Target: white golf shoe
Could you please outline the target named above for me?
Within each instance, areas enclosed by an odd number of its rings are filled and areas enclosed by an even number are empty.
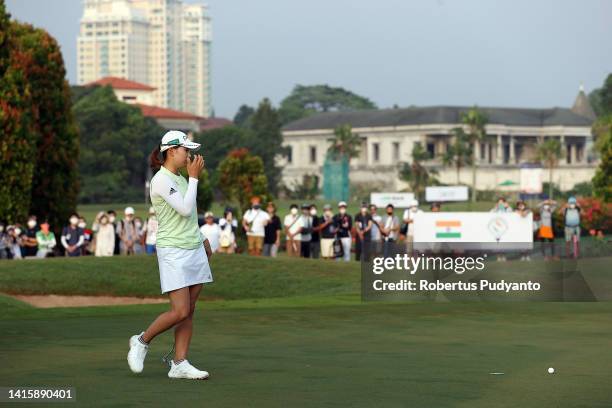
[[[209,378],[209,372],[200,370],[194,367],[186,359],[179,363],[180,364],[175,364],[173,359],[170,361],[171,367],[168,373],[168,378],[200,379],[203,380]]]
[[[130,338],[129,343],[130,348],[127,356],[127,360],[130,368],[134,373],[139,373],[143,371],[143,364],[148,350],[148,346],[141,343],[138,339],[144,332],[144,331],[137,335],[134,335]]]

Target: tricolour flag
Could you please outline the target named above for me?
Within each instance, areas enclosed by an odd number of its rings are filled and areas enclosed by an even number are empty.
[[[436,238],[461,238],[461,221],[455,220],[444,220],[440,221],[436,221]]]

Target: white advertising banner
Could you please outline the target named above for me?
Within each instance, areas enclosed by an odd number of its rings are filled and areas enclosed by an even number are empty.
[[[468,201],[468,186],[432,186],[430,187],[426,187],[426,202],[433,202],[440,201],[438,202],[457,201]]]
[[[414,193],[386,193],[380,192],[378,193],[371,193],[370,202],[372,204],[374,204],[378,207],[385,207],[389,204],[393,204],[394,208],[408,208],[412,200],[414,200]]]
[[[538,194],[542,193],[543,179],[542,168],[539,167],[535,168],[520,168],[520,192],[528,194]]]
[[[473,243],[475,248],[495,248],[497,244],[505,244],[510,243],[518,245],[505,245],[506,249],[532,248],[533,242],[533,221],[531,213],[524,217],[516,213],[474,212],[437,212],[427,213],[416,213],[414,220],[414,244],[421,243]]]

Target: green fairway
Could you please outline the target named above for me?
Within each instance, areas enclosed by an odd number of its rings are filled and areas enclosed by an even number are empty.
[[[195,315],[195,327],[189,359],[198,367],[211,372],[209,381],[170,380],[160,358],[173,344],[170,331],[153,340],[142,375],[130,373],[126,360],[129,336],[139,332],[168,305],[151,305],[75,308],[35,309],[6,297],[0,297],[0,383],[5,386],[76,386],[78,406],[208,406],[212,407],[273,406],[548,407],[609,407],[612,403],[612,390],[609,385],[612,374],[612,302],[570,303],[490,303],[478,302],[381,304],[360,302],[358,263],[334,265],[320,261],[278,259],[274,260],[232,256],[215,258],[215,283],[206,287]],[[39,286],[54,293],[98,293],[155,295],[159,292],[154,260],[138,257],[109,260],[87,259],[0,263],[0,291],[40,293]],[[549,375],[546,368],[554,367],[557,373]],[[110,278],[123,273],[121,280]]]

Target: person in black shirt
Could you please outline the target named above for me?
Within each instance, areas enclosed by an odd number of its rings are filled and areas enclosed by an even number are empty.
[[[324,212],[322,217],[320,217],[318,227],[317,225],[317,230],[320,237],[320,244],[321,256],[325,259],[333,259],[334,257],[333,243],[336,237],[337,228],[334,219],[332,208],[328,203],[323,208]]]
[[[312,229],[310,245],[310,254],[311,258],[318,259],[320,254],[321,249],[320,242],[320,227],[319,227],[322,223],[321,219],[317,214],[317,208],[315,204],[310,205],[310,214],[312,218]]]
[[[85,239],[83,230],[78,227],[78,214],[74,213],[70,216],[69,225],[64,227],[62,232],[61,241],[62,245],[64,248],[67,256],[72,257],[81,255],[81,247],[84,243]]]
[[[25,231],[25,236],[23,242],[23,257],[33,257],[37,255],[38,249],[38,243],[36,237],[36,233],[41,229],[38,225],[36,216],[33,215],[28,218],[27,224],[27,228]]]
[[[113,226],[115,233],[115,245],[113,253],[113,255],[118,255],[121,253],[120,248],[121,236],[120,238],[119,232],[120,232],[118,228],[118,220],[116,220],[116,212],[113,210],[109,210],[108,212],[107,210],[109,223]]]
[[[356,239],[355,258],[358,262],[362,260],[362,256],[365,261],[369,260],[369,248],[371,241],[371,229],[373,225],[372,217],[368,210],[368,206],[365,202],[361,204],[360,212],[355,217],[355,227],[357,235]]]
[[[270,217],[270,221],[265,225],[264,230],[265,232],[263,248],[263,255],[266,256],[276,257],[280,243],[280,232],[282,228],[280,218],[276,214],[276,207],[273,202],[269,202],[267,206],[267,212]]]
[[[334,216],[334,224],[337,229],[337,237],[341,239],[343,250],[343,257],[336,260],[350,261],[351,239],[352,217],[346,213],[347,206],[346,202],[342,201],[338,203],[339,213]]]

